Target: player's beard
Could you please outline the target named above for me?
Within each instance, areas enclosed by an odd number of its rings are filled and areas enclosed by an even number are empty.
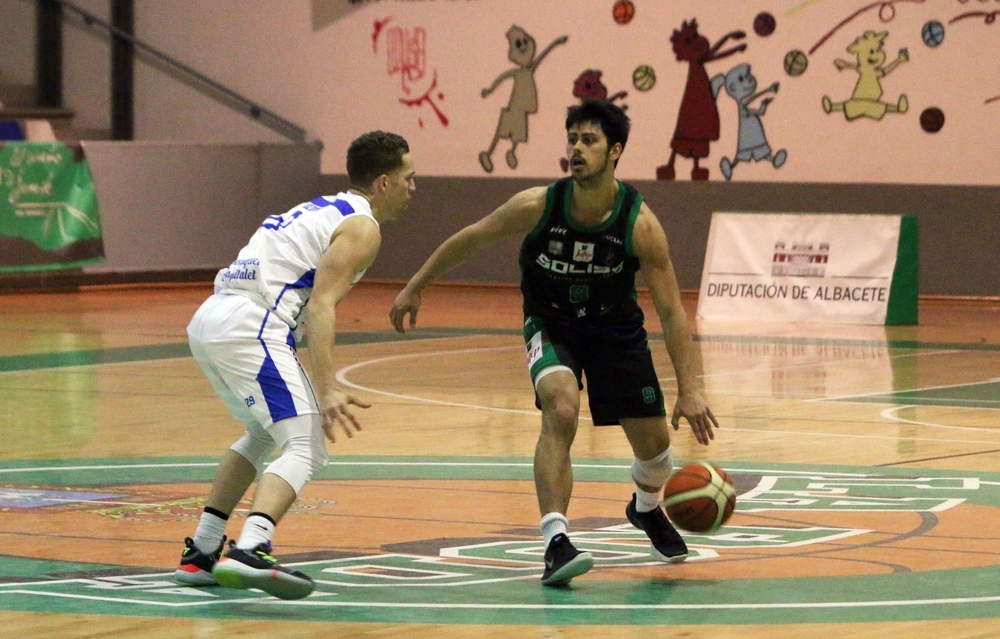
[[[585,165],[585,172],[579,175],[573,174],[574,181],[582,186],[586,186],[598,182],[605,172],[610,161],[610,154],[606,154],[599,166],[593,168],[588,171],[589,165]]]

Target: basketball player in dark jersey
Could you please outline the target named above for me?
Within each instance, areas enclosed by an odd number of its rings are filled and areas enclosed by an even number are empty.
[[[621,108],[607,101],[589,100],[569,108],[566,121],[567,151],[572,176],[546,186],[523,190],[484,218],[454,234],[437,249],[397,296],[389,315],[395,328],[402,333],[406,314],[412,329],[421,303],[421,291],[434,280],[485,247],[513,234],[526,234],[520,251],[525,337],[529,369],[543,420],[534,460],[534,475],[541,516],[540,528],[546,544],[543,585],[561,586],[592,568],[593,556],[575,549],[567,535],[567,511],[572,490],[571,446],[578,426],[582,382],[585,376],[594,425],[621,424],[635,455],[631,470],[637,488],[625,512],[630,522],[648,534],[656,558],[673,563],[687,559],[687,547],[659,505],[661,490],[672,472],[672,450],[662,394],[648,346],[642,311],[636,302],[634,274],[642,268],[676,374],[679,392],[670,421],[676,431],[683,416],[700,444],[708,445],[718,424],[697,386],[689,329],[662,225],[634,188],[615,179],[614,169],[627,141],[630,122]]]

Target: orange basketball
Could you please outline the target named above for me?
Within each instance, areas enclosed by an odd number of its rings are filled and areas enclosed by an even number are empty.
[[[670,520],[678,527],[690,532],[701,533],[714,531],[726,523],[732,514],[736,503],[736,491],[731,478],[724,470],[707,462],[698,462],[685,466],[674,473],[665,486],[663,504]]]
[[[635,8],[633,2],[630,0],[617,0],[613,7],[613,16],[615,21],[620,24],[626,24],[630,22],[634,16]]]

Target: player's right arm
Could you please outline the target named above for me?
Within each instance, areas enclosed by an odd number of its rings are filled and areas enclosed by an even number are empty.
[[[439,277],[485,248],[511,235],[529,232],[537,225],[544,211],[548,187],[535,187],[518,193],[487,216],[455,233],[437,248],[397,296],[390,311],[390,319],[397,332],[404,333],[404,318],[410,314],[409,327],[415,327],[417,312],[421,303],[421,292]]]

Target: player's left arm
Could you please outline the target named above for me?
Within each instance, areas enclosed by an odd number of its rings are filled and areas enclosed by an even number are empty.
[[[309,321],[307,325],[309,340],[308,352],[312,371],[312,380],[327,437],[335,442],[334,427],[339,426],[349,436],[362,427],[350,409],[351,405],[366,408],[371,405],[340,388],[335,381],[334,347],[336,334],[336,306],[350,290],[356,277],[373,262],[380,246],[381,238],[378,226],[370,219],[359,215],[344,220],[334,234],[316,269],[312,293],[309,300]]]
[[[719,428],[718,423],[703,396],[697,382],[697,367],[693,358],[691,337],[687,316],[682,304],[679,288],[669,252],[667,237],[659,221],[646,204],[642,203],[633,231],[633,253],[637,257],[661,325],[665,344],[673,365],[678,387],[678,395],[672,415],[671,422],[675,429],[679,428],[679,421],[682,416],[688,421],[699,443],[707,445],[714,436],[713,428]]]

